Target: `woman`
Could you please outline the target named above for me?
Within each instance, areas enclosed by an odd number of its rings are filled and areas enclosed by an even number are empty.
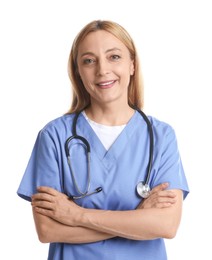
[[[136,259],[167,259],[164,238],[173,238],[176,234],[181,218],[183,200],[189,192],[186,179],[181,162],[174,131],[171,126],[152,117],[148,116],[147,121],[140,110],[143,106],[143,91],[140,77],[138,56],[133,42],[129,35],[123,27],[111,21],[93,21],[84,27],[74,40],[69,59],[69,74],[73,88],[73,99],[69,113],[48,123],[39,133],[28,165],[18,190],[18,195],[32,202],[33,215],[38,236],[41,242],[50,243],[48,259],[53,260],[82,259],[109,259],[113,260]],[[151,171],[148,181],[152,190],[145,189],[144,198],[138,197],[137,182],[145,181],[150,164]],[[153,156],[151,161],[151,128],[153,132]]]

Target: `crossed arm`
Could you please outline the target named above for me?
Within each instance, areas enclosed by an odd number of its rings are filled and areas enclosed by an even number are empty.
[[[64,194],[57,191],[49,187],[38,187],[38,193],[32,196],[32,206],[34,219],[37,232],[40,241],[46,243],[53,242],[76,243],[86,243],[99,241],[115,237],[117,236],[135,240],[148,240],[158,238],[173,238],[176,234],[180,222],[182,209],[182,190],[166,190],[168,184],[164,183],[154,188],[149,197],[141,202],[135,210],[117,211],[90,209],[82,208],[72,201]]]

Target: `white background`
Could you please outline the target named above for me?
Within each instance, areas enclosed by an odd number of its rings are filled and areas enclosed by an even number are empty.
[[[108,19],[116,21],[125,27],[134,39],[140,55],[145,86],[145,112],[169,123],[175,128],[182,158],[189,185],[191,191],[184,203],[183,217],[176,239],[166,241],[169,260],[190,259],[212,259],[211,246],[212,221],[211,208],[211,187],[210,183],[212,174],[210,165],[212,142],[211,138],[212,128],[211,124],[212,52],[212,9],[209,1],[203,0],[196,1],[180,0],[140,1],[109,0],[105,1],[93,0],[88,1],[46,0],[0,0],[0,94],[1,132],[0,136],[1,172],[1,186],[0,193],[1,205],[0,222],[1,242],[0,259],[40,260],[47,259],[48,244],[40,244],[37,238],[32,217],[30,204],[18,197],[16,193],[31,152],[38,131],[49,121],[61,115],[69,109],[71,94],[70,85],[67,73],[67,61],[72,42],[75,36],[84,25],[95,19]]]

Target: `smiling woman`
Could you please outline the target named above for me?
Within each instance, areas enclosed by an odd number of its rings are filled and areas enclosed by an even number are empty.
[[[129,75],[133,74],[128,84],[128,96],[127,98],[128,102],[131,106],[135,106],[141,108],[143,107],[143,84],[141,78],[141,72],[140,72],[138,55],[133,41],[127,31],[119,24],[109,21],[94,21],[84,27],[75,39],[70,53],[68,71],[69,69],[69,75],[73,88],[73,98],[72,105],[69,112],[71,113],[80,111],[90,104],[90,95],[84,91],[85,87],[83,84],[78,71],[80,65],[79,61],[83,63],[84,62],[89,65],[97,62],[96,69],[100,70],[100,74],[102,69],[107,69],[107,67],[100,67],[108,64],[99,64],[95,53],[99,56],[98,51],[104,52],[105,60],[101,58],[102,62],[108,61],[109,64],[118,62],[123,59],[128,59],[125,61],[130,61],[131,70]],[[86,37],[86,43],[90,44],[90,51],[86,45],[79,56],[80,48],[83,48],[83,43]],[[99,38],[94,38],[93,33],[98,33]],[[82,55],[93,55],[90,56],[83,59]],[[95,49],[94,45],[98,46],[101,45],[100,49]],[[112,45],[107,37],[110,37],[113,43]],[[120,55],[127,55],[123,57]],[[116,80],[116,78],[111,80]],[[124,65],[127,66],[127,63]]]
[[[73,89],[73,100],[69,112],[62,116],[51,121],[39,132],[30,160],[18,189],[18,195],[31,202],[35,224],[38,236],[41,242],[50,243],[48,260],[89,259],[95,260],[104,259],[123,260],[134,259],[163,260],[167,259],[164,238],[173,238],[176,234],[181,219],[183,199],[187,196],[189,191],[179,152],[175,133],[172,127],[168,124],[150,116],[146,116],[141,110],[143,105],[143,91],[140,76],[138,57],[133,41],[125,29],[118,24],[111,21],[93,21],[84,27],[73,42],[68,64],[69,74]],[[137,183],[145,180],[147,168],[151,170],[147,181],[151,189],[145,197],[141,198],[136,191]]]
[[[98,30],[87,35],[79,45],[77,63],[79,75],[85,88],[90,96],[90,101],[92,104],[92,108],[91,112],[89,108],[86,111],[88,116],[94,119],[92,116],[92,111],[100,106],[105,109],[109,106],[117,111],[124,106],[128,105],[128,89],[130,78],[134,72],[134,63],[126,46],[118,39],[110,33],[103,30]],[[107,124],[107,122],[98,121],[100,123]],[[120,121],[115,124],[121,124],[124,122]],[[98,117],[103,119],[101,116]],[[124,120],[128,120],[128,118]]]

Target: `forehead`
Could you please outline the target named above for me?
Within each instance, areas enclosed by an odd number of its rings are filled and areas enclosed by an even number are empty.
[[[97,30],[99,31],[89,33],[81,42],[79,45],[78,50],[79,53],[84,52],[94,52],[98,50],[107,51],[107,50],[116,48],[121,50],[122,51],[128,51],[127,47],[124,44],[124,43],[112,34],[104,30]]]

